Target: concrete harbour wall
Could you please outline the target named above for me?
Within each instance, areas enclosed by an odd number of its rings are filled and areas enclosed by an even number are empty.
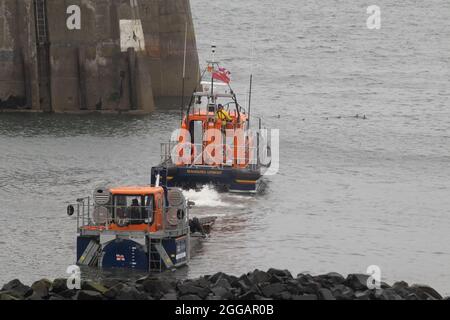
[[[57,112],[88,112],[92,111],[149,113],[155,106],[155,101],[166,98],[176,98],[182,95],[182,77],[185,36],[187,30],[186,96],[194,89],[198,81],[199,67],[195,36],[189,0],[0,0],[0,110],[27,110]],[[74,21],[79,22],[79,28],[69,28]],[[72,10],[79,8],[79,13]]]

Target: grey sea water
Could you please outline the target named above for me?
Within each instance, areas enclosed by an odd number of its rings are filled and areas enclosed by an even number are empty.
[[[232,73],[235,90],[244,94],[247,90],[249,73],[254,73],[253,115],[263,118],[267,126],[281,129],[280,174],[269,178],[269,187],[264,195],[254,197],[220,194],[208,188],[200,192],[188,192],[187,196],[197,202],[194,215],[219,215],[219,219],[212,237],[205,243],[186,272],[190,277],[222,271],[238,274],[257,268],[279,267],[298,272],[324,273],[334,271],[344,273],[365,272],[369,265],[380,265],[384,281],[402,280],[430,284],[444,294],[450,295],[450,38],[450,2],[442,0],[422,1],[403,0],[397,1],[376,0],[369,3],[354,1],[286,1],[251,0],[243,1],[191,0],[201,60],[207,60],[212,41],[218,46],[218,57]],[[178,110],[160,110],[151,115],[142,117],[0,114],[0,284],[17,277],[29,283],[41,277],[65,276],[66,267],[74,262],[75,222],[65,215],[66,204],[81,196],[88,195],[96,185],[106,182],[121,184],[148,183],[151,166],[159,162],[159,143],[166,140],[179,121]],[[366,8],[373,3],[381,8],[381,30],[368,30]],[[357,114],[368,119],[356,118]]]

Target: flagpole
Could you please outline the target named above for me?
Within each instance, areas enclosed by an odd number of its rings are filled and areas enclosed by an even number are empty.
[[[251,118],[251,108],[252,90],[253,78],[253,74],[251,74],[250,77],[250,82],[248,102],[248,126],[250,130]]]
[[[253,25],[252,43],[251,50],[251,56],[250,75],[250,82],[248,102],[248,126],[250,130],[251,118],[251,104],[252,94],[253,76],[254,68],[255,48],[256,28],[255,22]]]
[[[186,70],[186,66],[187,46],[188,27],[188,23],[186,19],[185,31],[184,48],[183,66],[182,81],[182,88],[181,107],[181,122],[183,122],[184,103],[186,102],[184,100],[185,96],[185,84]]]
[[[212,49],[212,70],[211,87],[211,98],[213,103],[215,104],[214,93],[214,79],[215,65],[215,61],[216,45],[213,44],[211,47]]]

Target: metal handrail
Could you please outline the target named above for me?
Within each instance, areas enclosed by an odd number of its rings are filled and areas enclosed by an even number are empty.
[[[152,223],[154,210],[152,206],[119,206],[105,205],[87,204],[83,202],[77,204],[78,219],[80,223],[79,226],[102,226],[118,222],[119,219],[124,219],[128,221],[128,224],[137,224],[137,222],[146,221],[150,226]],[[100,218],[102,221],[96,221],[97,217],[95,217],[95,210],[105,210],[98,214],[106,214],[106,216]],[[117,217],[117,210],[122,210],[123,217]],[[140,214],[141,216],[140,218],[135,218],[131,216],[134,214]],[[142,213],[147,212],[147,215],[142,216]]]
[[[212,146],[224,149],[224,160],[227,154],[226,148],[232,148],[232,163],[226,162],[217,165],[220,167],[227,167],[237,165],[245,165],[251,168],[258,168],[258,147],[242,146],[238,146],[227,144],[217,144],[211,143]],[[178,146],[178,142],[171,142],[167,143],[161,143],[161,164],[169,163],[173,164],[174,162],[172,158],[172,151]],[[196,153],[196,158],[194,158],[190,166],[198,166],[197,161],[202,157],[202,153]],[[235,157],[234,153],[237,148],[238,154],[239,156],[242,152],[246,155],[243,157]],[[199,146],[199,144],[189,144],[193,147],[197,149]],[[202,149],[205,149],[205,144],[201,144]],[[249,156],[247,158],[247,152]]]
[[[90,227],[98,227],[108,230],[110,226],[114,224],[123,227],[142,225],[152,226],[155,221],[155,210],[153,206],[129,206],[103,205],[91,204],[90,198],[77,199],[76,209],[77,217],[77,230],[81,230]],[[172,231],[183,231],[185,228],[170,227],[170,223],[166,220],[170,219],[169,215],[171,209],[182,210],[181,207],[171,206],[163,206],[163,230]],[[187,208],[184,211],[184,215],[183,219],[184,223],[188,225],[189,215]],[[103,212],[98,212],[98,214],[102,214],[104,215],[97,220],[95,214],[95,210],[103,210]],[[117,210],[122,210],[122,216],[117,217]],[[139,217],[132,216],[134,215],[139,215]]]

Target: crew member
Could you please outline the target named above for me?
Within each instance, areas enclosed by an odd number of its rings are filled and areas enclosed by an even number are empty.
[[[233,120],[231,116],[229,114],[224,108],[222,104],[220,104],[218,105],[217,118],[220,119],[222,122],[222,126],[225,128],[228,122],[232,122]]]
[[[131,224],[138,224],[142,223],[142,215],[141,210],[138,199],[134,199],[132,200],[131,209],[131,214],[130,212],[131,218]]]

